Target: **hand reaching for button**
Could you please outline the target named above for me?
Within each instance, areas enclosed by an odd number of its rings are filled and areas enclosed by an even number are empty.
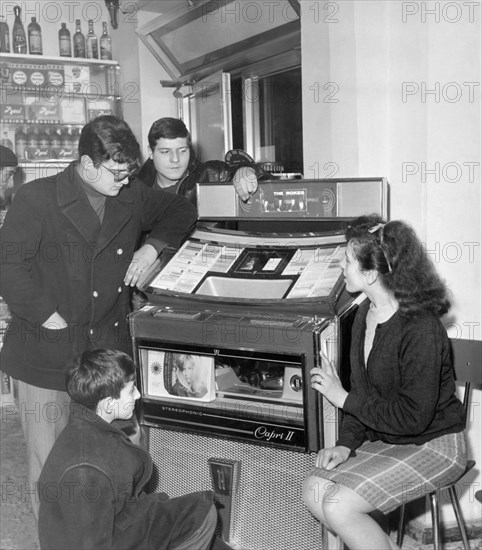
[[[322,362],[322,367],[316,367],[310,370],[311,380],[311,387],[323,395],[335,406],[342,408],[348,394],[344,389],[339,378],[336,370],[333,364],[328,357],[323,351],[320,351],[320,355]]]
[[[149,244],[145,244],[134,253],[132,261],[129,266],[125,275],[124,282],[126,285],[135,286],[141,277],[152,265],[157,260],[158,253],[154,247]]]

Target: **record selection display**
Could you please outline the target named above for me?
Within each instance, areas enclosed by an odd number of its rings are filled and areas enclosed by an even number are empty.
[[[279,295],[268,297],[291,299],[322,297],[329,295],[341,274],[340,263],[344,256],[345,247],[339,244],[319,246],[281,246],[259,247],[252,245],[241,246],[237,243],[205,241],[191,238],[187,241],[173,258],[161,271],[149,285],[153,289],[166,290],[194,294],[204,294],[209,287],[219,288],[221,297],[223,289],[229,289],[234,283],[239,287],[241,283],[250,297],[266,298],[265,291],[269,283],[278,282]],[[217,293],[209,290],[210,296]]]

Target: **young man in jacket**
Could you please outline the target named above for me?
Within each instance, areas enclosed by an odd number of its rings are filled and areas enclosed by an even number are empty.
[[[169,245],[177,248],[196,220],[196,208],[183,197],[150,188],[130,176],[139,168],[140,148],[130,128],[124,121],[112,116],[101,116],[87,124],[82,130],[79,143],[79,159],[55,176],[39,179],[21,186],[6,216],[1,232],[1,253],[0,292],[12,313],[1,353],[2,370],[17,380],[19,412],[27,443],[29,487],[34,513],[39,513],[35,485],[44,462],[57,436],[66,424],[69,398],[65,390],[64,372],[69,361],[84,350],[102,347],[131,351],[126,318],[129,308],[129,289],[152,264],[162,249]],[[148,240],[137,250],[140,234],[145,231],[151,231]]]
[[[141,397],[135,385],[136,374],[134,363],[128,355],[116,350],[98,349],[85,352],[71,364],[66,374],[66,387],[71,399],[69,423],[55,443],[42,471],[38,486],[40,500],[39,537],[42,550],[108,550],[120,548],[127,550],[204,550],[210,547],[216,525],[217,515],[210,492],[198,492],[171,499],[164,493],[147,494],[144,489],[152,474],[152,459],[147,451],[131,442],[125,433],[113,425],[113,420],[126,420],[132,417],[136,400]]]
[[[223,161],[213,160],[203,163],[197,158],[193,148],[191,135],[182,120],[169,117],[165,117],[155,121],[148,132],[149,152],[149,158],[143,165],[138,177],[147,185],[161,188],[187,197],[196,206],[196,183],[201,182],[223,183],[232,181],[235,189],[241,200],[246,201],[258,189],[257,179],[265,176],[264,171],[253,162],[246,160],[241,164],[230,165]]]

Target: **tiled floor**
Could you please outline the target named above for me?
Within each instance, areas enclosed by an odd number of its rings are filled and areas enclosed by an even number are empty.
[[[1,487],[0,510],[0,550],[39,550],[40,546],[38,541],[36,525],[31,509],[29,496],[25,494],[26,479],[25,445],[21,427],[18,416],[10,407],[0,407],[0,475]],[[431,550],[432,546],[421,546],[409,537],[405,537],[403,548],[409,550]],[[443,550],[463,550],[462,542],[444,544]],[[482,550],[482,544],[480,539],[471,541],[471,550]],[[290,548],[289,550],[306,550]]]
[[[38,540],[36,524],[31,508],[29,496],[25,494],[26,480],[25,444],[18,415],[14,413],[11,407],[0,407],[0,470],[1,488],[0,511],[0,550],[36,550],[40,548]]]

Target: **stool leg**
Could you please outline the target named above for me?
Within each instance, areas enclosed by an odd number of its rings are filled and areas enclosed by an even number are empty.
[[[448,489],[454,511],[461,534],[464,548],[464,550],[470,550],[468,539],[458,500],[458,499],[454,485],[451,485]]]
[[[405,508],[405,504],[400,505],[400,513],[398,527],[397,538],[396,543],[399,548],[403,547],[402,546],[403,539],[404,533],[404,522]]]
[[[436,491],[430,494],[431,505],[432,519],[433,536],[434,546],[434,550],[440,550],[440,523],[439,510],[438,495]]]

